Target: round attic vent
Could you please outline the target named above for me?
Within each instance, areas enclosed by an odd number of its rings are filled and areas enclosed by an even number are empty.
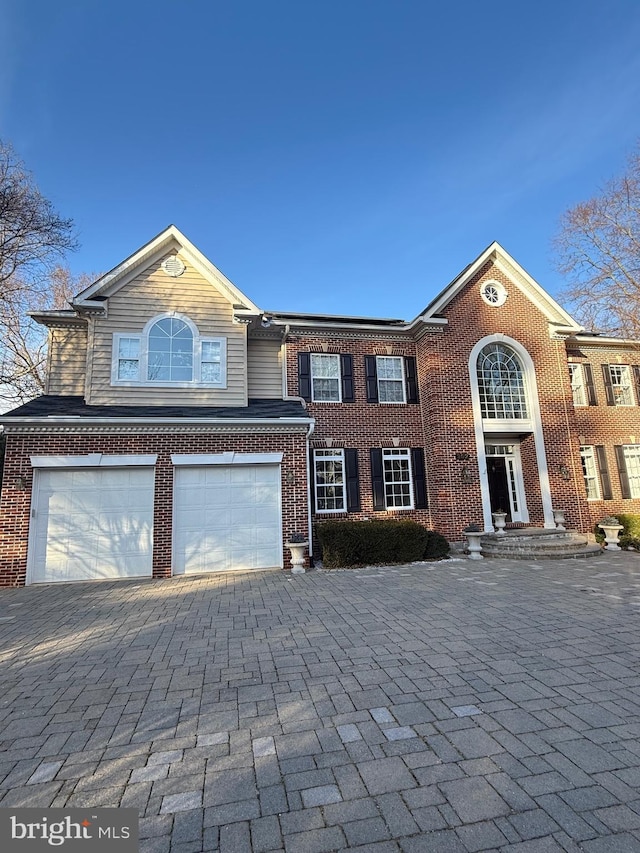
[[[185,265],[179,257],[175,256],[171,256],[164,260],[161,265],[162,269],[171,277],[177,277],[183,274],[185,270]]]
[[[482,298],[486,303],[495,307],[503,305],[507,298],[507,292],[503,285],[496,281],[492,280],[482,284],[480,290]]]

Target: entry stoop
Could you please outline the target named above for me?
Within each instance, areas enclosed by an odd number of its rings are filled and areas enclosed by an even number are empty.
[[[506,530],[504,534],[488,533],[481,537],[482,555],[489,558],[526,559],[553,559],[586,558],[600,555],[604,552],[599,545],[589,542],[587,535],[571,530],[531,528]]]

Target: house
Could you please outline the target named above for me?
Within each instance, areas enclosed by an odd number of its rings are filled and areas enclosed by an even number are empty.
[[[172,225],[77,296],[67,310],[33,314],[49,331],[47,394],[2,416],[7,447],[0,505],[0,585],[106,578],[152,576],[289,566],[285,542],[294,531],[306,534],[322,519],[411,518],[455,540],[470,521],[491,529],[493,511],[503,507],[511,523],[552,528],[554,507],[564,509],[570,526],[588,532],[603,515],[640,509],[640,353],[633,342],[588,333],[503,249],[494,242],[411,321],[263,311],[240,291]]]

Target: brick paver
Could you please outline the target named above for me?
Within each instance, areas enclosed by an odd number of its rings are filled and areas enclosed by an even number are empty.
[[[440,563],[334,572],[230,574],[156,581],[112,582],[0,590],[0,806],[126,806],[140,809],[141,851],[235,851],[448,851],[588,851],[640,851],[640,554],[614,553],[587,561],[524,562],[451,560]]]

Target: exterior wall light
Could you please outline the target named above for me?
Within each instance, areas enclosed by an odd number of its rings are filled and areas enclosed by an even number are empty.
[[[569,469],[565,464],[561,464],[559,467],[559,473],[563,480],[568,481],[570,478],[570,473]]]

